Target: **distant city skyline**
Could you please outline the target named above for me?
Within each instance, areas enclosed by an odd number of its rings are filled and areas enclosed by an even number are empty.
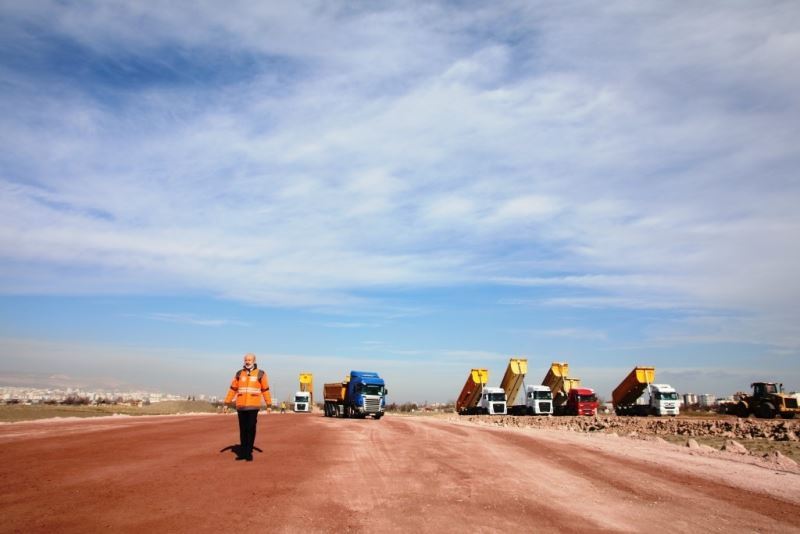
[[[0,401],[4,402],[15,401],[29,401],[41,402],[52,401],[63,402],[71,398],[86,399],[92,402],[123,400],[123,402],[140,401],[147,403],[156,403],[166,401],[178,401],[190,398],[203,401],[216,402],[217,397],[204,394],[194,395],[180,394],[152,391],[130,390],[112,390],[73,388],[43,388],[0,385]]]
[[[121,2],[35,0],[0,4],[0,374],[15,380],[60,375],[77,382],[224,394],[245,352],[255,352],[280,396],[293,394],[299,372],[313,372],[317,393],[324,382],[340,380],[352,369],[377,371],[386,378],[391,402],[455,400],[471,367],[487,367],[496,386],[510,357],[528,357],[531,381],[538,384],[552,361],[568,361],[574,374],[605,398],[634,365],[649,365],[678,391],[726,396],[758,380],[783,382],[789,390],[800,390],[800,209],[800,75],[797,71],[799,3],[779,1],[684,3],[467,2],[381,3],[308,2],[157,4]]]

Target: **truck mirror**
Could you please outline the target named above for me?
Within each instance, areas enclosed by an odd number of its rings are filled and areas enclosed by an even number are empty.
[[[384,395],[388,395],[388,389],[384,389]]]

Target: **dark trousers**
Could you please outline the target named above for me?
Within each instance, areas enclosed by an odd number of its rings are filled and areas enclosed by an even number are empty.
[[[238,416],[240,435],[240,456],[247,457],[252,456],[253,448],[256,434],[258,410],[240,410],[237,412]]]

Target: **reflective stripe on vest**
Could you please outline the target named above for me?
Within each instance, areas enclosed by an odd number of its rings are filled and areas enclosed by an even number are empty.
[[[262,393],[262,384],[259,375],[266,376],[265,372],[256,368],[250,371],[242,369],[237,376],[238,385],[236,403],[236,408],[260,408],[263,396],[268,390],[268,386]]]

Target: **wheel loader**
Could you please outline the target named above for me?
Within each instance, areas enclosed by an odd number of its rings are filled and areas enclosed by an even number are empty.
[[[759,418],[770,419],[774,418],[778,415],[785,419],[793,419],[800,410],[797,398],[784,394],[782,384],[766,382],[756,382],[751,385],[754,394],[741,397],[736,408],[736,415],[745,418],[752,414]]]

